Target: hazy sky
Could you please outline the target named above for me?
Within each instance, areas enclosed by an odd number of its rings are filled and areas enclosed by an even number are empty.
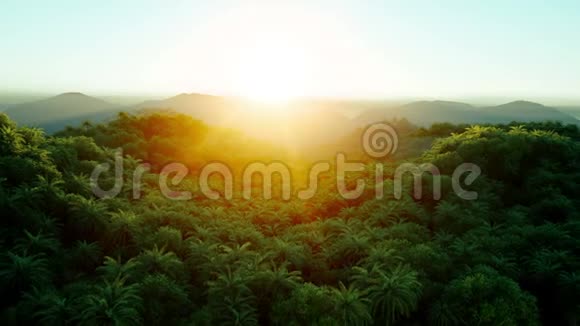
[[[23,1],[1,0],[0,5],[0,91],[25,91],[48,92],[80,91],[96,94],[120,94],[202,92],[225,94],[237,94],[281,91],[282,95],[357,97],[428,96],[448,97],[469,96],[496,96],[580,98],[580,1],[369,1],[215,1]]]

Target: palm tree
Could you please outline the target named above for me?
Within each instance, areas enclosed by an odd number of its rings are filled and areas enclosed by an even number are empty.
[[[78,194],[82,196],[88,196],[91,194],[91,190],[90,179],[86,174],[82,173],[77,174],[69,172],[65,174],[65,178],[66,182],[64,186],[68,193],[73,193]]]
[[[277,267],[273,262],[270,269],[260,271],[253,277],[259,289],[267,289],[267,292],[271,293],[273,297],[280,295],[286,295],[303,282],[300,271],[288,271],[285,264]]]
[[[323,222],[321,226],[322,233],[330,239],[337,237],[344,234],[352,233],[353,231],[351,227],[345,220],[339,219],[328,219]]]
[[[354,286],[360,289],[366,289],[370,285],[372,280],[382,273],[383,273],[383,265],[378,263],[370,266],[370,268],[364,268],[359,266],[355,266],[352,268],[353,274],[351,277],[351,281],[353,282]]]
[[[311,283],[304,283],[296,288],[287,298],[280,298],[272,303],[272,311],[270,315],[271,319],[273,325],[334,325],[339,323],[334,316],[334,302],[332,292],[328,287],[324,286],[319,287]]]
[[[41,254],[33,255],[29,255],[25,254],[19,255],[9,251],[4,256],[0,263],[0,281],[4,287],[12,290],[15,298],[22,291],[28,290],[31,286],[40,286],[50,283],[51,277],[48,267],[48,261]]]
[[[43,129],[37,128],[25,127],[21,127],[19,131],[22,136],[24,141],[27,145],[36,149],[37,148],[45,142],[44,133]]]
[[[570,261],[570,257],[569,252],[560,250],[551,250],[543,248],[533,253],[532,257],[527,260],[526,262],[528,269],[535,278],[542,280],[556,278],[558,274],[561,270],[565,262]]]
[[[564,311],[568,320],[569,325],[576,325],[578,318],[580,318],[580,299],[577,294],[580,293],[580,274],[573,272],[562,272],[559,276],[559,284],[561,288],[561,292],[564,299]]]
[[[253,305],[255,301],[255,297],[250,289],[248,277],[242,271],[232,271],[228,265],[224,273],[218,274],[215,280],[206,282],[209,286],[208,293],[208,302],[210,306],[216,322],[220,324],[237,325],[257,325],[257,317],[256,310]]]
[[[206,217],[210,218],[219,219],[223,219],[227,217],[227,213],[224,207],[218,207],[220,206],[216,207],[205,207],[203,213]]]
[[[136,268],[137,264],[135,258],[130,259],[124,263],[120,260],[122,258],[114,259],[112,257],[106,256],[103,265],[98,267],[97,271],[101,273],[105,279],[111,281],[117,279],[129,279]]]
[[[194,232],[190,232],[186,234],[187,237],[191,237],[193,236],[199,239],[204,241],[215,242],[217,241],[217,236],[215,228],[200,226],[202,225],[194,225],[193,227],[195,231]]]
[[[35,232],[50,235],[53,237],[57,237],[60,233],[62,229],[63,224],[56,219],[42,212],[38,211],[34,211],[27,215],[30,217],[33,222],[31,224],[31,230]]]
[[[135,214],[136,213],[121,210],[109,214],[110,218],[107,227],[108,228],[107,233],[108,242],[111,248],[126,247],[132,243],[133,239],[133,234],[136,228],[136,222],[137,218]]]
[[[161,226],[154,235],[154,243],[158,246],[160,246],[181,256],[183,256],[184,252],[182,234],[180,230],[176,228],[169,226]]]
[[[82,240],[84,241],[77,241],[74,246],[71,250],[71,261],[75,267],[85,272],[91,272],[99,265],[102,260],[102,250],[100,246],[97,242],[89,242]]]
[[[215,319],[220,325],[243,326],[247,326],[258,325],[258,315],[256,310],[252,304],[253,302],[252,297],[235,296],[234,298],[226,297],[224,300],[224,306],[216,311],[218,313]]]
[[[224,273],[219,273],[214,281],[208,281],[209,288],[208,293],[209,298],[220,300],[226,297],[246,296],[250,296],[252,293],[248,285],[249,279],[239,272],[233,272],[228,265]]]
[[[35,235],[34,235],[26,230],[24,230],[25,236],[24,238],[20,238],[16,240],[16,244],[14,250],[20,253],[27,254],[53,254],[58,251],[60,245],[59,241],[55,238],[51,236],[45,235],[40,231]]]
[[[333,266],[352,266],[356,264],[367,255],[371,247],[370,238],[362,233],[351,232],[337,238],[330,248],[327,250],[326,254]]]
[[[159,273],[167,275],[173,278],[177,278],[178,276],[183,275],[184,265],[182,261],[172,252],[166,252],[164,248],[158,248],[155,244],[154,249],[146,250],[138,256],[136,258],[137,270],[144,274],[149,273]]]
[[[430,310],[430,319],[434,324],[439,326],[456,325],[462,324],[459,319],[460,319],[456,314],[454,307],[450,304],[446,302],[436,301],[438,302],[433,303]]]
[[[515,259],[511,257],[502,255],[503,254],[498,254],[490,256],[490,265],[500,272],[504,275],[507,275],[514,279],[518,279],[520,273],[520,269]]]
[[[346,207],[341,209],[338,215],[338,217],[348,220],[356,217],[358,212],[358,208],[353,206],[349,207]]]
[[[334,312],[336,315],[335,319],[339,321],[341,325],[366,325],[371,323],[372,319],[369,308],[370,300],[363,297],[363,293],[357,289],[351,284],[348,288],[341,282],[339,282],[339,288],[332,288]]]
[[[354,268],[356,274],[353,277],[353,282],[356,287],[364,289],[368,298],[372,301],[373,312],[375,316],[385,321],[388,325],[392,324],[401,316],[409,316],[411,312],[416,309],[421,293],[421,285],[416,278],[418,273],[403,265],[399,264],[395,268],[385,271],[378,265],[373,266],[370,271],[359,267]]]
[[[380,244],[371,248],[367,257],[363,260],[364,266],[386,266],[395,265],[400,263],[404,261],[402,257],[396,254],[397,251],[393,248],[391,248],[387,245],[382,243],[378,243]]]
[[[307,259],[308,250],[307,246],[301,245],[295,242],[283,241],[285,240],[275,237],[269,246],[269,253],[273,261],[279,264],[286,262],[299,269],[304,265]]]
[[[186,240],[188,251],[187,258],[186,262],[189,270],[206,271],[206,273],[209,269],[209,266],[215,258],[217,252],[218,244],[211,241],[203,241],[199,239],[190,238]]]
[[[63,197],[64,193],[62,189],[65,182],[60,178],[48,178],[44,176],[38,176],[38,180],[37,180],[35,189],[37,190],[47,198],[47,201],[53,201],[58,198]]]
[[[137,294],[137,285],[124,286],[124,279],[118,279],[111,282],[106,280],[104,284],[96,286],[94,292],[84,296],[81,303],[82,311],[79,317],[80,322],[90,324],[119,325],[141,325],[141,320],[140,311],[142,307],[142,300]]]
[[[465,237],[461,238],[454,238],[454,241],[450,244],[449,248],[453,257],[459,262],[457,263],[462,263],[467,264],[472,261],[473,257],[477,257],[478,250],[480,245],[479,243]]]
[[[144,307],[144,311],[143,315],[148,324],[159,325],[163,323],[172,324],[176,324],[181,319],[186,317],[191,313],[192,305],[185,287],[172,280],[166,276],[161,274],[153,274],[146,276],[143,280],[139,282],[139,293],[143,300]]]
[[[67,298],[62,296],[53,289],[45,289],[41,290],[37,287],[33,287],[32,291],[24,294],[23,298],[28,309],[33,312],[31,316],[37,323],[44,325],[65,325],[70,322],[74,312],[72,304]]]
[[[10,154],[16,154],[22,151],[23,144],[24,140],[22,136],[18,131],[17,126],[4,124],[0,126],[0,153],[2,156]]]
[[[461,207],[457,204],[444,200],[443,199],[436,207],[435,213],[433,216],[433,223],[436,227],[441,228],[448,228],[453,226],[454,222],[462,217],[463,213]]]
[[[23,184],[14,188],[10,196],[10,201],[15,208],[20,209],[25,207],[21,206],[30,207],[37,207],[39,201],[42,197],[40,192],[36,188],[30,187],[27,185]]]
[[[283,233],[283,231],[286,226],[282,224],[275,222],[270,223],[272,224],[263,224],[261,228],[262,232],[265,236],[270,237],[275,237],[282,233]]]
[[[98,234],[99,234],[103,231],[105,224],[105,218],[107,211],[106,205],[91,198],[88,199],[77,195],[68,195],[71,196],[72,204],[71,211],[73,220],[71,222],[76,232],[80,234],[84,238],[96,239]]]
[[[250,258],[256,254],[249,249],[252,244],[250,242],[246,242],[243,244],[235,243],[231,246],[225,245],[219,245],[218,248],[224,253],[220,255],[221,265],[223,266],[233,266],[238,265],[242,262]]]

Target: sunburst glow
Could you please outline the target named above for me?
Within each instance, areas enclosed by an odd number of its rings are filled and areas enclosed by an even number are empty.
[[[265,39],[256,41],[256,44],[243,50],[239,57],[232,77],[234,86],[241,96],[265,104],[279,104],[303,95],[307,90],[309,65],[307,53],[297,45],[280,43],[272,40]]]

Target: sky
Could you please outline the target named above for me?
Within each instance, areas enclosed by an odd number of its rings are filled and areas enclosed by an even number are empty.
[[[580,99],[580,1],[494,1],[449,0],[433,1],[220,1],[131,1],[102,0],[98,1],[24,1],[2,0],[0,4],[0,91],[58,93],[72,91],[106,95],[201,93],[263,97],[298,97],[382,98],[419,96],[428,97],[471,97],[502,96]]]

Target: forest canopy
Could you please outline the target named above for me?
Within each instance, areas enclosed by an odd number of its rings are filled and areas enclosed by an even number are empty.
[[[223,325],[551,325],[575,325],[580,315],[580,150],[578,126],[548,122],[500,125],[465,125],[437,124],[427,128],[417,128],[405,120],[389,121],[400,130],[400,154],[384,161],[384,189],[392,189],[394,171],[400,162],[430,163],[440,168],[443,192],[439,201],[430,196],[414,199],[411,187],[405,187],[405,195],[397,201],[389,191],[380,200],[367,193],[354,201],[339,197],[330,176],[323,180],[316,196],[310,200],[210,199],[198,196],[188,201],[167,200],[157,187],[160,167],[171,162],[181,162],[194,172],[207,162],[222,161],[237,169],[253,160],[285,160],[298,169],[341,147],[351,157],[363,157],[354,144],[361,130],[329,147],[298,156],[278,146],[251,139],[233,130],[211,127],[188,116],[171,113],[121,114],[110,122],[95,125],[88,123],[47,136],[39,129],[18,126],[5,115],[0,114],[0,194],[1,228],[0,285],[2,292],[0,319],[3,325],[36,324],[136,325],[140,324]],[[97,198],[91,190],[90,174],[98,164],[114,161],[114,149],[123,148],[126,179],[140,162],[151,163],[152,169],[143,175],[142,197],[134,199],[130,186],[113,198]],[[477,200],[463,200],[450,191],[450,176],[460,163],[476,163],[483,172],[470,188],[478,193]],[[367,170],[352,176],[370,180],[375,177]],[[180,187],[195,187],[193,177],[187,177]],[[100,182],[111,185],[115,179],[111,172]]]

